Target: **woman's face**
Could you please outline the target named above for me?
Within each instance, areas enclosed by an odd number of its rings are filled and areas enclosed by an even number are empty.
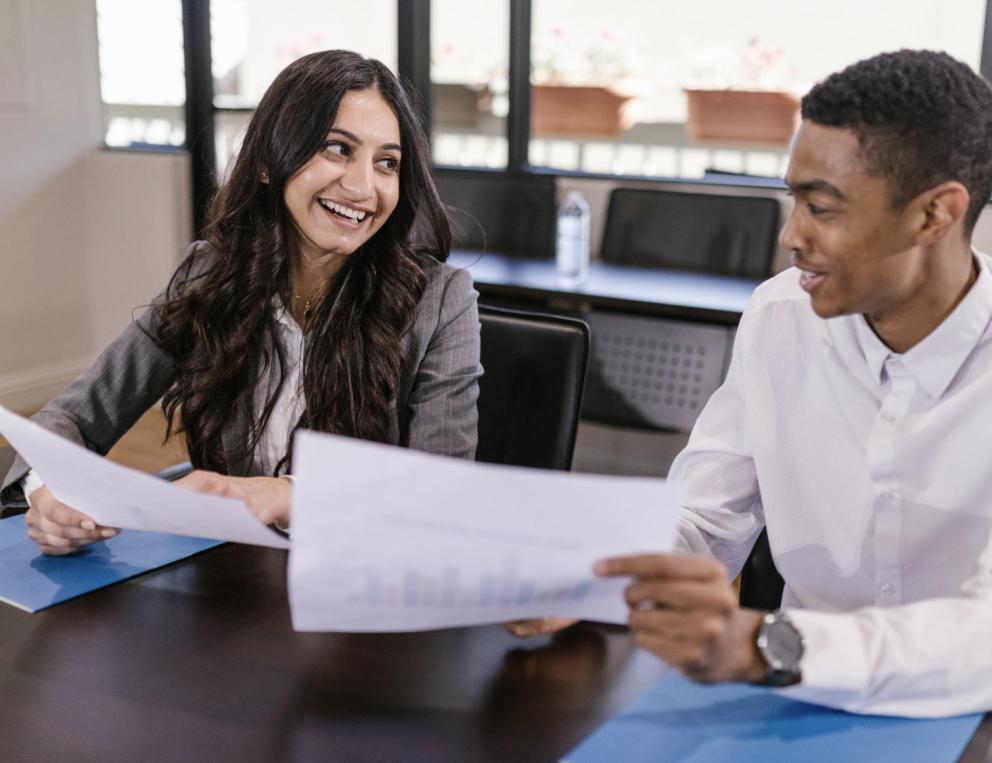
[[[350,91],[342,99],[334,122],[327,135],[325,145],[286,183],[284,200],[294,225],[296,253],[310,263],[352,254],[379,230],[396,207],[400,192],[399,165],[401,158],[400,132],[397,116],[376,88],[359,91]]]

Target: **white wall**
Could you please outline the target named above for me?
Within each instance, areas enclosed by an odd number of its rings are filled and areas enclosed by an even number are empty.
[[[0,19],[5,43],[0,65],[0,158],[4,181],[0,186],[0,403],[22,411],[37,407],[64,386],[126,325],[134,308],[148,302],[167,280],[190,236],[188,159],[185,155],[118,153],[103,150],[95,12],[94,0],[0,0]]]

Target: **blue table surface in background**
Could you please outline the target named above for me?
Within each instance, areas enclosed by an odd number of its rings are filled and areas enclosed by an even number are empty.
[[[858,715],[791,700],[766,689],[741,684],[699,685],[672,671],[619,715],[606,723],[562,759],[568,763],[649,762],[718,763],[749,761],[801,761],[805,763],[848,761],[888,761],[934,763],[957,760],[976,730],[983,716],[979,714],[944,719],[926,720]]]
[[[170,534],[125,530],[114,538],[89,545],[68,556],[45,556],[28,536],[24,516],[20,515],[0,521],[0,600],[31,612],[36,611],[180,560],[221,544],[217,541]]]

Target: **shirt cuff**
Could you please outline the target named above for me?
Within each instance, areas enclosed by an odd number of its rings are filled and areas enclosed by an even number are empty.
[[[24,497],[30,507],[31,506],[30,495],[36,490],[44,485],[42,478],[32,469],[21,479],[20,484]]]
[[[794,699],[835,706],[849,705],[861,699],[867,690],[870,678],[866,645],[855,614],[818,612],[799,609],[787,609],[786,613],[801,634],[804,644],[803,656],[800,662],[801,683],[777,691]]]

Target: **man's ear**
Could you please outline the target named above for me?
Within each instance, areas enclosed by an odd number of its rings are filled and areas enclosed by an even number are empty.
[[[917,232],[917,243],[926,246],[947,235],[949,231],[961,225],[970,205],[970,194],[963,184],[957,181],[948,181],[926,191],[919,197],[921,216],[921,224]]]

